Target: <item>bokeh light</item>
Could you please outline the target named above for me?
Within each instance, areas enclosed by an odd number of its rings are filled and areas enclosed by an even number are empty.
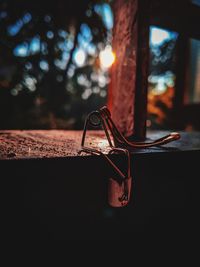
[[[107,69],[110,68],[115,61],[116,56],[115,55],[113,51],[112,50],[111,46],[106,46],[104,50],[101,51],[99,56],[101,68],[103,69]]]
[[[86,59],[86,55],[83,49],[77,49],[74,54],[74,60],[75,62],[78,67],[82,67],[84,64]]]

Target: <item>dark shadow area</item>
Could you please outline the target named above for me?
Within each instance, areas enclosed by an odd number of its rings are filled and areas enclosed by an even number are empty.
[[[173,152],[169,153],[155,153],[137,154],[131,158],[133,180],[131,201],[126,208],[111,208],[107,201],[107,188],[108,178],[114,174],[108,170],[103,159],[98,157],[62,159],[47,159],[10,161],[1,161],[0,167],[4,174],[1,180],[1,185],[3,189],[3,209],[2,218],[5,240],[10,243],[20,242],[30,246],[44,243],[75,240],[114,240],[130,242],[134,245],[138,238],[142,242],[151,238],[152,242],[158,240],[162,245],[171,240],[180,245],[183,239],[190,238],[194,243],[199,228],[197,222],[199,197],[198,190],[199,186],[197,156],[194,152],[187,152],[180,154],[177,163],[177,154]],[[118,157],[118,164],[124,164],[123,159]]]

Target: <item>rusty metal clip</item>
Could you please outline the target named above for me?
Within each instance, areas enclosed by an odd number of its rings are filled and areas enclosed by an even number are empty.
[[[82,148],[82,152],[83,151],[87,153],[100,155],[104,157],[109,164],[114,170],[120,178],[120,180],[116,178],[110,178],[108,184],[108,203],[113,207],[119,207],[126,206],[129,202],[130,197],[132,180],[131,176],[130,163],[130,153],[127,149],[123,148],[119,148],[113,147],[112,141],[109,134],[108,129],[107,129],[103,118],[99,111],[94,111],[89,114],[86,119],[83,134],[81,144]],[[104,130],[109,144],[111,148],[111,149],[108,154],[119,153],[123,153],[127,158],[127,171],[125,172],[120,170],[120,169],[108,156],[98,149],[92,148],[85,146],[85,144],[86,132],[89,124],[94,127],[98,127],[101,126]]]
[[[116,207],[120,207],[125,206],[129,203],[132,185],[131,169],[130,160],[130,152],[126,149],[117,148],[113,148],[110,152],[110,154],[115,153],[123,153],[126,155],[127,159],[127,170],[125,178],[123,179],[121,183],[112,178],[109,179],[108,192],[108,201],[111,206]]]
[[[121,178],[121,182],[116,179],[112,178],[109,179],[108,196],[108,201],[111,206],[115,207],[119,207],[127,205],[129,201],[130,197],[131,187],[132,181],[130,167],[130,154],[129,150],[137,148],[145,148],[149,147],[162,145],[180,139],[180,134],[176,132],[173,132],[169,134],[151,142],[132,142],[126,139],[121,133],[116,126],[111,117],[111,113],[105,105],[98,111],[94,111],[89,114],[86,119],[81,143],[82,149],[84,151],[87,153],[102,155],[107,161],[110,165],[118,174]],[[108,156],[99,150],[85,146],[85,141],[88,125],[89,125],[95,128],[98,127],[102,127],[104,131],[111,149],[109,154],[118,153],[122,153],[126,155],[128,163],[127,172],[124,174]]]
[[[104,123],[108,128],[113,138],[115,146],[118,147],[124,147],[128,149],[133,148],[145,148],[155,146],[163,145],[176,140],[180,139],[180,134],[176,132],[173,132],[169,134],[151,142],[132,142],[126,139],[120,132],[113,121],[111,117],[111,113],[110,112],[106,106],[105,106],[101,108],[99,112],[100,112],[102,120],[104,120]]]

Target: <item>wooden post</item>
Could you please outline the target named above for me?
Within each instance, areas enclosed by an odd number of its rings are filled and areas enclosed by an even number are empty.
[[[177,42],[176,63],[175,76],[176,74],[176,86],[175,95],[173,101],[173,113],[172,111],[173,118],[172,123],[172,127],[176,129],[184,129],[184,100],[185,94],[188,89],[187,87],[189,86],[188,82],[189,62],[189,39],[185,35],[180,33]]]
[[[127,136],[133,137],[139,139],[144,139],[146,134],[146,123],[147,101],[147,80],[149,63],[148,65],[149,43],[149,25],[148,21],[149,15],[148,0],[131,0],[127,1],[123,0],[116,0],[113,7],[115,20],[113,34],[113,49],[116,54],[116,61],[111,70],[111,84],[109,90],[109,96],[108,103],[114,120],[121,132]]]

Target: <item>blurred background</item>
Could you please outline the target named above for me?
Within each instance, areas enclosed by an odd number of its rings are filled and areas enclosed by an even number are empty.
[[[115,54],[112,50],[112,30],[114,23],[114,16],[112,10],[112,1],[88,0],[81,1],[77,0],[70,1],[60,0],[38,1],[28,0],[0,0],[0,129],[82,129],[86,114],[91,111],[105,104],[107,100],[107,90],[110,81],[109,70],[116,59]],[[179,33],[156,27],[152,25],[150,29],[150,53],[148,87],[148,110],[147,127],[151,129],[162,129],[177,128],[189,130],[200,129],[199,122],[193,123],[190,113],[185,123],[177,124],[173,115],[176,86],[177,56]],[[188,62],[187,89],[184,94],[184,104],[194,107],[200,103],[200,50],[200,41],[191,38],[188,42]],[[193,1],[196,5],[200,5],[200,1]]]
[[[88,112],[105,104],[107,95],[107,86],[109,82],[108,70],[115,58],[111,48],[113,20],[113,16],[109,1],[93,1],[89,0],[79,1],[52,0],[48,1],[18,0],[14,1],[2,0],[0,5],[0,129],[82,129],[85,116]]]

